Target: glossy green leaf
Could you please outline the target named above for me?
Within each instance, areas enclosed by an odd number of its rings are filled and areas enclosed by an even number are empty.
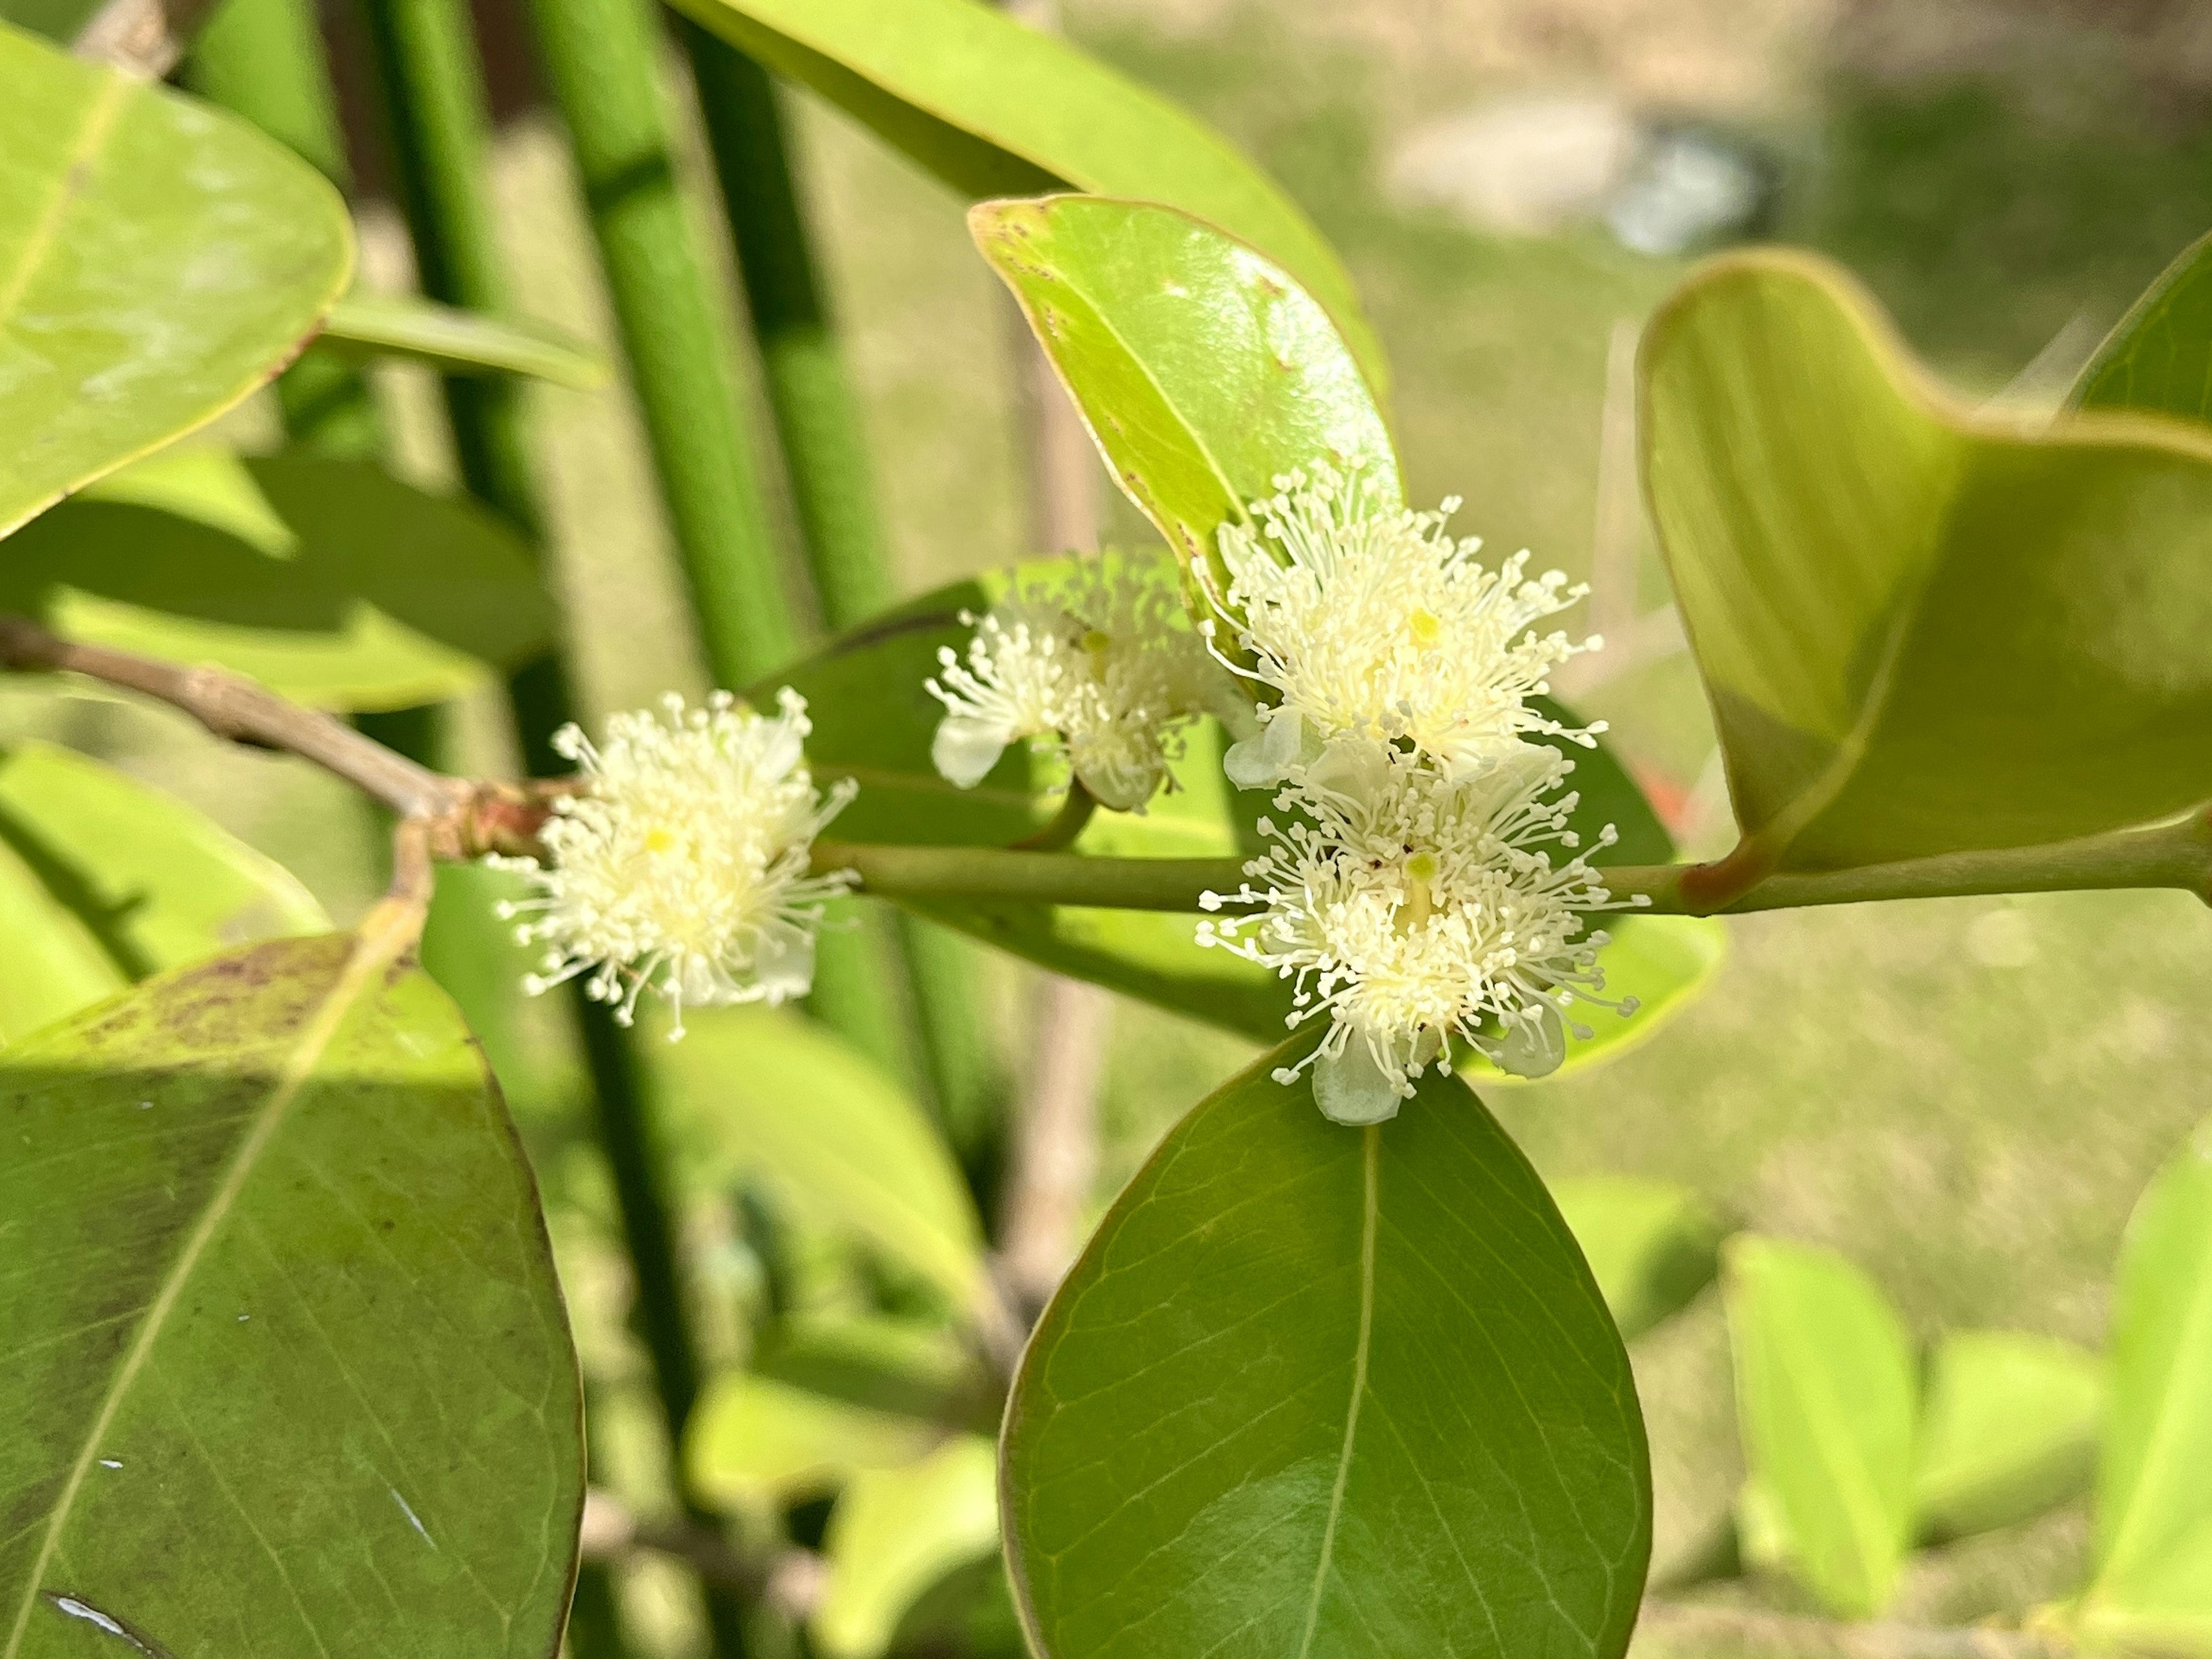
[[[720,1185],[749,1171],[766,1177],[800,1218],[854,1233],[930,1281],[961,1309],[973,1308],[986,1293],[981,1227],[964,1182],[929,1119],[910,1096],[835,1036],[789,1011],[739,1008],[688,1014],[689,1034],[661,1056],[662,1074],[684,1112],[710,1132],[692,1162],[692,1178]]]
[[[413,296],[381,295],[356,290],[335,304],[325,318],[320,339],[360,357],[397,356],[424,362],[447,374],[507,374],[528,376],[580,391],[596,391],[609,384],[611,371],[605,356],[593,344],[556,327],[529,319],[498,316],[444,306]]]
[[[1573,1233],[1624,1338],[1632,1339],[1680,1310],[1715,1278],[1725,1224],[1696,1193],[1666,1183],[1618,1176],[1596,1176],[1553,1182],[1551,1194]]]
[[[1282,189],[1210,126],[1049,33],[1029,27],[975,0],[682,0],[678,9],[767,65],[839,106],[957,191],[972,197],[1035,195],[1062,187],[1165,204],[1224,228],[1289,270],[1337,318],[1376,385],[1384,381],[1383,362],[1342,262]]]
[[[888,1650],[903,1615],[931,1588],[957,1570],[996,1554],[999,1534],[995,1450],[989,1440],[973,1435],[953,1439],[920,1461],[901,1468],[861,1472],[846,1486],[832,1514],[823,1542],[828,1570],[821,1599],[810,1619],[810,1631],[823,1659],[878,1659]]]
[[[2212,236],[2206,236],[2185,249],[2136,301],[2080,374],[2069,399],[2074,410],[2127,410],[2166,414],[2197,422],[2212,422]]]
[[[731,1507],[796,1501],[835,1492],[859,1470],[899,1468],[923,1456],[944,1438],[945,1430],[932,1422],[900,1413],[870,1409],[743,1371],[730,1371],[714,1380],[689,1426],[685,1450],[686,1466],[696,1491]]]
[[[1938,1543],[2027,1520],[2089,1489],[2106,1404],[2105,1368],[2097,1356],[2060,1339],[2014,1331],[1968,1330],[1948,1334],[1935,1348],[1929,1370],[1912,1483],[1915,1530],[1919,1542]]]
[[[550,644],[555,615],[526,547],[498,519],[471,502],[418,491],[366,463],[295,455],[244,459],[218,448],[167,451],[106,480],[18,532],[0,565],[0,607],[39,613],[64,635],[175,660],[217,662],[313,706],[350,710],[396,709],[481,690]]]
[[[2160,1171],[2130,1217],[2116,1281],[2112,1335],[2111,1406],[2096,1488],[2092,1583],[2078,1614],[2082,1632],[2102,1643],[2172,1654],[2212,1655],[2212,1121],[2197,1129]]]
[[[2036,429],[1964,412],[1911,365],[1867,299],[1838,271],[1805,255],[1737,252],[1704,267],[1656,316],[1642,350],[1644,468],[1654,517],[1723,739],[1743,842],[1739,869],[1815,869],[2048,841],[2145,822],[2212,796],[2212,581],[2205,578],[2202,526],[2212,514],[2212,436],[2136,415],[2094,414]]]
[[[482,1060],[443,995],[406,962],[407,933],[378,914],[360,934],[271,941],[159,978],[9,1051],[0,1081],[0,1315],[9,1339],[0,1352],[0,1656],[17,1659],[120,1654],[168,1655],[362,1653],[552,1659],[567,1602],[583,1491],[579,1386],[562,1304],[527,1164]]]
[[[180,801],[71,750],[31,739],[0,751],[0,842],[6,848],[0,888],[30,880],[45,896],[13,927],[0,927],[11,946],[0,956],[0,1041],[19,1036],[150,975],[189,963],[260,938],[327,931],[329,919],[295,878]]]
[[[162,88],[70,57],[34,37],[0,24],[0,537],[81,486],[216,417],[281,370],[348,283],[352,258],[351,230],[341,199],[315,170],[246,124]]]
[[[1892,1595],[1910,1540],[1917,1384],[1914,1355],[1898,1317],[1880,1290],[1855,1266],[1831,1251],[1741,1234],[1724,1245],[1723,1283],[1735,1372],[1737,1407],[1749,1472],[1774,1505],[1795,1575],[1832,1610],[1845,1617],[1867,1617],[1882,1610]]]
[[[1249,502],[1273,492],[1276,476],[1323,460],[1366,470],[1385,499],[1401,493],[1398,463],[1369,380],[1325,309],[1280,266],[1210,223],[1154,203],[1064,196],[1037,202],[988,203],[970,213],[971,228],[984,255],[1014,293],[1115,477],[1187,565],[1216,558],[1215,533],[1224,522],[1244,521]]]
[[[1002,1440],[1008,1553],[1028,1627],[1045,1659],[1212,1653],[1220,1659],[1316,1656],[1619,1656],[1635,1620],[1649,1549],[1651,1495],[1643,1430],[1625,1351],[1572,1238],[1534,1172],[1479,1102],[1455,1081],[1431,1074],[1394,1122],[1349,1130],[1322,1119],[1309,1085],[1272,1081],[1290,1049],[1271,1055],[1191,1110],[1125,1189],[1046,1311],[1019,1368]]]

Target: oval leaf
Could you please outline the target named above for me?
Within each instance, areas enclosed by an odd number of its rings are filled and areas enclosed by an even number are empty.
[[[906,1612],[951,1573],[995,1555],[1000,1531],[994,1451],[990,1441],[973,1435],[956,1437],[915,1463],[898,1468],[861,1471],[846,1486],[831,1516],[823,1542],[829,1572],[808,1627],[825,1659],[878,1659],[890,1649]]]
[[[1729,255],[1692,278],[1651,324],[1641,358],[1644,479],[1680,607],[1716,713],[1744,842],[1735,859],[1747,877],[1769,868],[1817,869],[2051,841],[2150,821],[2212,795],[2212,584],[2202,580],[2203,526],[2212,515],[2212,436],[2144,417],[2095,414],[2036,431],[1962,413],[1911,365],[1868,301],[1840,272],[1808,257],[1768,252]]]
[[[2106,1400],[2105,1369],[2098,1356],[2062,1340],[2023,1332],[1971,1330],[1948,1334],[1934,1350],[1919,1432],[1913,1486],[1916,1538],[1922,1543],[1940,1543],[2030,1519],[2089,1489]]]
[[[313,167],[244,123],[155,85],[82,61],[0,23],[0,537],[82,485],[216,418],[282,369],[346,285],[352,261],[351,230],[340,198]]]
[[[2116,1281],[2112,1358],[2112,1403],[2097,1483],[2093,1580],[2079,1613],[2084,1633],[2114,1644],[2191,1655],[2212,1653],[2212,1490],[2204,1474],[2212,1466],[2212,1121],[2199,1127],[2158,1173],[2130,1218]]]
[[[1571,1235],[1519,1151],[1464,1087],[1432,1074],[1391,1124],[1349,1131],[1321,1118],[1310,1087],[1272,1081],[1289,1049],[1268,1057],[1195,1108],[1169,1135],[1114,1206],[1031,1337],[1009,1404],[1003,1443],[1007,1547],[1027,1626],[1048,1659],[1212,1653],[1225,1659],[1308,1655],[1620,1655],[1636,1615],[1649,1549],[1651,1497],[1644,1432],[1624,1350]]]
[[[6,867],[38,884],[48,898],[40,921],[3,930],[11,945],[0,969],[0,1039],[22,1035],[153,974],[194,962],[259,938],[326,931],[331,924],[318,903],[288,871],[232,836],[193,808],[101,763],[55,745],[27,740],[0,753],[0,840],[7,849]]]
[[[1368,471],[1382,495],[1394,500],[1401,489],[1395,452],[1367,379],[1325,309],[1278,264],[1210,223],[1152,203],[1066,197],[1036,202],[987,203],[970,212],[970,226],[981,252],[1016,295],[1115,477],[1186,564],[1215,559],[1214,534],[1223,522],[1244,520],[1249,502],[1273,492],[1276,476],[1325,459]]]
[[[547,647],[554,615],[526,547],[498,518],[469,501],[422,492],[362,462],[295,455],[244,459],[222,449],[188,449],[152,457],[49,513],[18,534],[0,567],[0,606],[37,613],[64,635],[173,660],[217,662],[313,706],[359,712],[410,707],[477,690]]]
[[[528,1169],[491,1079],[448,1002],[404,957],[405,933],[377,914],[359,935],[274,941],[161,978],[12,1050],[0,1071],[0,1279],[9,1340],[0,1353],[0,1492],[10,1524],[0,1540],[0,1655],[121,1651],[94,1629],[127,1633],[139,1651],[553,1656],[567,1602],[582,1493],[580,1390],[564,1312]]]
[[[2069,405],[2075,410],[2128,410],[2171,415],[2197,422],[2212,422],[2212,234],[2186,248],[2137,301],[2082,370],[2070,394]]]
[[[1917,1381],[1913,1356],[1901,1324],[1883,1294],[1858,1268],[1832,1252],[1741,1234],[1724,1246],[1723,1282],[1736,1381],[1737,1407],[1751,1479],[1771,1503],[1790,1566],[1809,1590],[1842,1616],[1864,1618],[1881,1611],[1891,1597],[1910,1540]]]
[[[678,9],[767,65],[836,104],[957,190],[972,197],[1034,195],[1061,187],[1166,204],[1223,227],[1287,269],[1339,319],[1373,380],[1383,384],[1382,359],[1340,259],[1283,191],[1210,126],[1058,39],[971,0],[681,0]]]
[[[382,295],[357,291],[341,299],[325,317],[320,339],[361,358],[396,356],[426,363],[447,374],[508,374],[532,377],[575,390],[596,391],[608,385],[611,374],[605,357],[589,342],[545,323],[459,309],[411,296]]]
[[[1624,1339],[1632,1339],[1681,1310],[1715,1278],[1725,1225],[1697,1194],[1669,1184],[1622,1176],[1599,1176],[1553,1182],[1549,1188],[1586,1258]]]

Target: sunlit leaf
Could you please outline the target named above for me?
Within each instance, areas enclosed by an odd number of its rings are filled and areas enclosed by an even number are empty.
[[[1670,1184],[1623,1176],[1597,1176],[1551,1182],[1551,1194],[1577,1239],[1624,1338],[1633,1338],[1678,1311],[1714,1279],[1725,1224],[1695,1193]]]
[[[1645,480],[1682,615],[1717,718],[1744,842],[1737,869],[1815,869],[2049,841],[2146,822],[2212,796],[2212,581],[2206,580],[2202,526],[2212,517],[2212,436],[2135,415],[2094,414],[2036,428],[1964,412],[1909,361],[1864,296],[1838,271],[1807,256],[1757,251],[1709,264],[1661,311],[1646,336],[1642,361]]]
[[[16,1047],[0,1066],[0,1498],[11,1523],[0,1540],[0,1654],[33,1656],[121,1652],[120,1629],[143,1654],[364,1653],[552,1659],[568,1597],[583,1487],[576,1365],[529,1170],[491,1080],[449,1003],[406,959],[407,932],[378,912],[358,934],[272,941],[163,976]]]
[[[346,285],[353,259],[349,224],[339,198],[310,166],[240,121],[158,86],[74,58],[0,23],[0,537],[68,493],[221,415],[281,370]]]
[[[994,1448],[988,1440],[971,1434],[950,1441],[927,1456],[904,1468],[860,1471],[840,1495],[823,1540],[829,1571],[822,1595],[808,1624],[817,1648],[826,1659],[878,1659],[889,1650],[904,1613],[929,1589],[954,1571],[996,1554],[1000,1531]]]
[[[1192,1109],[1120,1196],[1043,1316],[1018,1371],[1003,1437],[1008,1553],[1029,1630],[1047,1659],[1176,1655],[1620,1655],[1636,1615],[1650,1542],[1650,1490],[1643,1431],[1626,1355],[1588,1269],[1536,1176],[1478,1101],[1456,1082],[1431,1074],[1394,1122],[1349,1130],[1322,1119],[1309,1085],[1273,1083],[1269,1057]]]
[[[2097,1356],[2059,1339],[2014,1331],[1968,1330],[1946,1334],[1931,1357],[1915,1462],[1913,1509],[1918,1540],[1936,1544],[2033,1518],[2088,1489],[2094,1469],[2106,1395],[2105,1368]]]
[[[310,705],[354,711],[406,708],[477,690],[546,647],[554,614],[527,550],[504,523],[473,503],[416,490],[366,463],[295,455],[245,459],[217,448],[168,451],[112,477],[19,532],[0,563],[0,606],[40,614],[64,635],[174,660],[218,662]]]
[[[732,1506],[793,1501],[835,1492],[858,1470],[900,1468],[925,1455],[945,1437],[943,1427],[906,1414],[871,1409],[746,1372],[723,1373],[709,1388],[689,1428],[685,1450],[687,1469],[698,1492]]]
[[[10,900],[12,925],[0,929],[10,946],[0,954],[0,1040],[21,1036],[149,975],[179,967],[260,938],[326,931],[330,923],[319,906],[289,871],[242,843],[185,803],[71,750],[30,739],[0,751],[0,892],[34,882],[43,898]]]
[[[554,326],[534,320],[458,309],[410,296],[380,295],[358,290],[341,299],[325,317],[320,340],[358,356],[398,356],[424,362],[446,374],[510,374],[536,378],[576,390],[596,391],[608,384],[611,374],[605,356],[589,343]]]
[[[1164,203],[1224,228],[1290,271],[1336,316],[1376,385],[1383,381],[1382,360],[1342,262],[1283,190],[1211,127],[1051,34],[1029,27],[975,0],[684,0],[678,9],[767,65],[833,101],[957,191],[972,197],[1032,195],[1063,187]]]
[[[1888,1604],[1910,1540],[1917,1380],[1912,1352],[1897,1316],[1877,1287],[1854,1265],[1829,1251],[1741,1234],[1723,1247],[1723,1288],[1735,1371],[1737,1407],[1749,1472],[1772,1507],[1791,1570],[1829,1608],[1845,1617],[1869,1617]]]
[[[2212,1467],[2212,1122],[2207,1122],[2179,1148],[2148,1188],[2130,1220],[2116,1281],[2112,1343],[2112,1397],[2096,1488],[2092,1583],[2078,1612],[2081,1630],[2102,1644],[2175,1654],[2212,1655],[2212,1485],[2204,1476]]]

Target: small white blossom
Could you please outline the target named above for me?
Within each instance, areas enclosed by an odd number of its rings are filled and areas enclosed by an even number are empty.
[[[1568,766],[1551,748],[1520,744],[1474,775],[1449,775],[1425,764],[1420,756],[1367,737],[1345,736],[1329,744],[1275,803],[1299,815],[1283,825],[1261,822],[1273,846],[1245,867],[1248,884],[1234,896],[1205,896],[1209,911],[1231,901],[1257,905],[1249,915],[1199,924],[1200,943],[1222,945],[1295,981],[1293,1027],[1326,1012],[1333,1024],[1308,1059],[1273,1074],[1283,1084],[1311,1064],[1317,1103],[1335,1121],[1366,1124],[1391,1117],[1431,1061],[1449,1071],[1455,1041],[1522,1076],[1546,1075],[1564,1059],[1566,1010],[1579,1000],[1632,1012],[1632,1000],[1606,1003],[1596,957],[1608,936],[1585,929],[1587,913],[1619,908],[1581,855],[1555,866],[1549,848],[1576,847],[1567,823],[1577,798],[1557,793]]]
[[[1526,733],[1564,730],[1525,704],[1528,696],[1546,691],[1551,667],[1601,642],[1571,643],[1564,631],[1539,635],[1531,625],[1584,596],[1558,571],[1525,580],[1527,553],[1517,553],[1492,571],[1475,561],[1478,540],[1455,540],[1443,530],[1457,499],[1431,514],[1377,503],[1363,473],[1340,474],[1327,466],[1278,478],[1278,495],[1251,504],[1257,529],[1226,525],[1218,538],[1230,587],[1210,597],[1252,664],[1237,671],[1273,689],[1279,701],[1259,711],[1265,730],[1230,750],[1228,775],[1243,788],[1292,779],[1329,739],[1343,732],[1407,743],[1452,774],[1466,774],[1510,752]]]
[[[588,971],[587,994],[617,1006],[617,1019],[629,1024],[641,995],[650,989],[672,1004],[679,1037],[684,1008],[803,997],[813,980],[814,935],[826,902],[853,884],[850,872],[809,875],[810,844],[855,790],[848,780],[819,794],[804,763],[802,742],[811,729],[803,697],[787,688],[776,715],[766,716],[717,691],[704,709],[687,709],[678,696],[663,698],[663,713],[623,713],[609,719],[604,744],[596,747],[572,724],[555,736],[556,750],[578,764],[586,788],[559,800],[540,835],[547,859],[494,858],[490,863],[530,874],[539,890],[534,898],[499,907],[503,917],[524,916],[518,939],[546,947],[538,971],[524,981],[532,995]]]
[[[1030,583],[980,617],[962,617],[976,629],[964,659],[948,647],[940,652],[941,676],[927,685],[948,709],[933,742],[932,758],[940,774],[962,788],[979,783],[1010,744],[1028,738],[1056,738],[1076,777],[1101,804],[1119,810],[1140,810],[1166,781],[1181,727],[1200,712],[1243,712],[1230,682],[1191,629],[1170,586],[1126,562],[1110,574],[1103,562],[1085,562],[1066,583]]]

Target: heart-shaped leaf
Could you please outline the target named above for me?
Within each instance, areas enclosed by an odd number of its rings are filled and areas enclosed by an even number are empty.
[[[1282,190],[1218,134],[1186,112],[1062,41],[973,0],[682,0],[678,9],[768,66],[837,105],[956,190],[972,197],[1034,195],[1064,187],[1169,204],[1242,237],[1295,276],[1338,318],[1375,383],[1383,383],[1382,358],[1340,259]]]
[[[0,1070],[0,1655],[349,1653],[553,1659],[567,1604],[582,1495],[580,1389],[562,1306],[527,1164],[480,1056],[442,994],[405,960],[409,931],[380,911],[356,934],[271,941],[159,978],[10,1050]]]
[[[2050,841],[2147,822],[2212,796],[2212,580],[2206,577],[2203,526],[2212,519],[2212,435],[2140,416],[2098,413],[2034,429],[1963,412],[1908,361],[1865,298],[1838,271],[1807,256],[1760,252],[1728,255],[1695,275],[1653,320],[1641,359],[1644,480],[1685,623],[1712,702],[1744,842],[1730,864],[1741,882],[1771,868],[1811,870]]]
[[[1272,1081],[1287,1051],[1270,1056],[1191,1110],[1126,1188],[1044,1313],[1018,1374],[1002,1440],[1007,1548],[1026,1625],[1046,1659],[1211,1653],[1229,1659],[1305,1655],[1619,1656],[1635,1620],[1648,1553],[1651,1495],[1642,1425],[1621,1342],[1566,1227],[1519,1151],[1462,1085],[1431,1073],[1392,1123],[1348,1130],[1322,1119],[1308,1085]]]
[[[76,58],[0,23],[0,537],[81,486],[215,418],[276,375],[346,287],[353,256],[349,222],[339,197],[313,167],[241,121],[154,84]]]

